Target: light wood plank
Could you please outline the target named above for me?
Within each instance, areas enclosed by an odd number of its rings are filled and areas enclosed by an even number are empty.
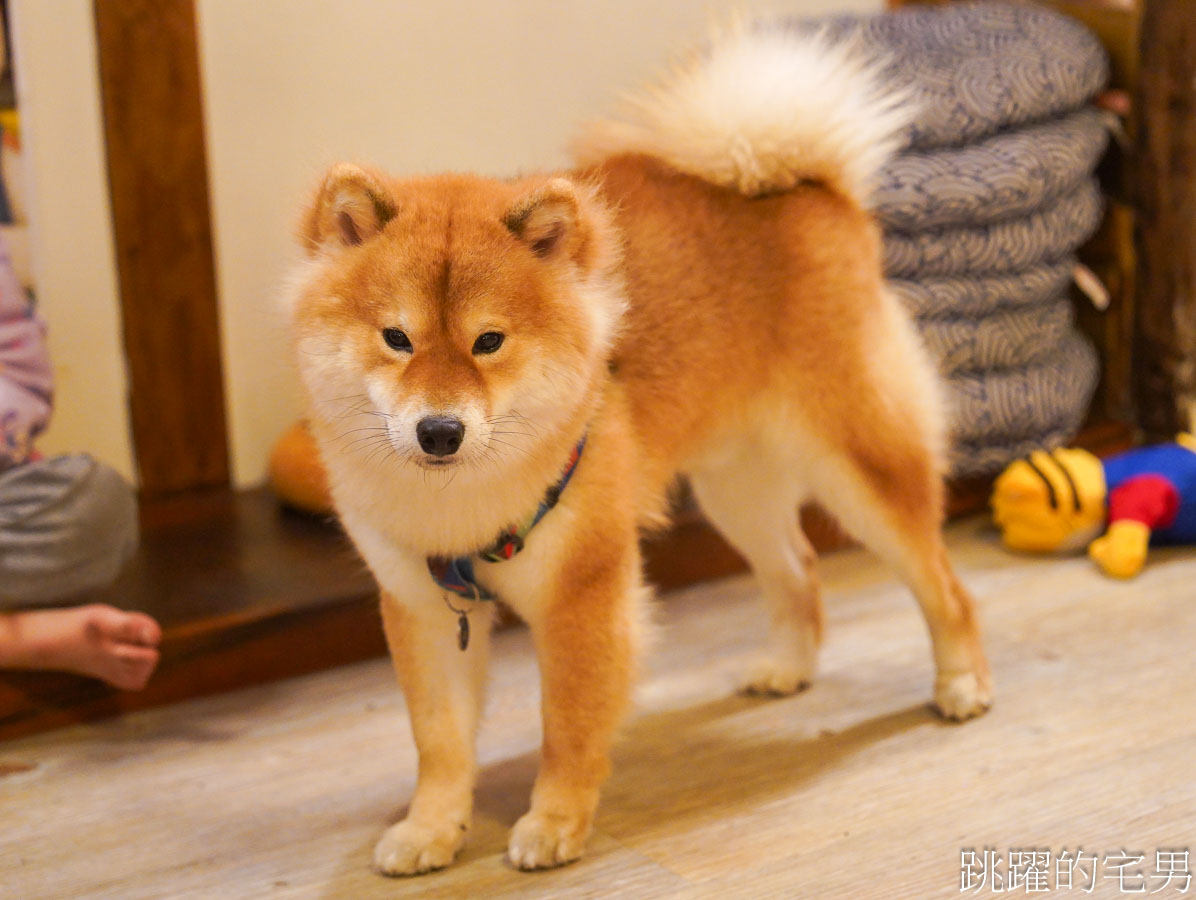
[[[950,530],[954,558],[979,598],[998,689],[998,703],[986,718],[961,726],[941,724],[926,708],[932,674],[925,630],[909,595],[861,550],[842,551],[822,561],[829,621],[820,680],[801,696],[773,701],[735,696],[734,679],[751,657],[765,618],[749,578],[739,577],[677,593],[661,604],[658,632],[586,859],[564,870],[532,875],[512,871],[502,861],[507,829],[526,808],[539,736],[537,671],[522,630],[498,633],[487,719],[481,731],[477,821],[466,850],[454,868],[415,880],[386,880],[368,870],[371,847],[383,826],[397,819],[412,791],[415,761],[402,701],[383,660],[0,745],[0,885],[22,897],[708,897],[747,896],[958,897],[962,847],[1140,850],[1189,845],[1196,827],[1194,663],[1196,553],[1179,549],[1156,553],[1140,579],[1126,584],[1101,577],[1085,559],[1049,560],[1008,555],[985,523],[973,519]],[[1102,882],[1094,896],[1118,896],[1113,882]]]

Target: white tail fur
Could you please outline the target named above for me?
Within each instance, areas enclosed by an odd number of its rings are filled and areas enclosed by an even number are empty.
[[[592,164],[621,153],[641,153],[656,157],[678,170],[750,196],[788,189],[803,181],[819,182],[867,206],[875,175],[901,144],[903,131],[915,112],[909,92],[886,88],[879,77],[883,62],[868,58],[851,43],[834,43],[822,33],[736,24],[713,37],[708,49],[671,71],[660,84],[629,100],[627,119],[593,122],[573,147],[581,164]]]

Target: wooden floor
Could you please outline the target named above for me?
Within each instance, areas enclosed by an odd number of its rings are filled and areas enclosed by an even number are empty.
[[[1139,579],[1126,585],[1103,578],[1083,559],[1052,561],[1009,556],[979,520],[952,527],[953,556],[980,600],[999,694],[988,717],[962,726],[943,725],[926,708],[932,673],[923,626],[909,596],[861,551],[844,551],[823,561],[830,623],[820,679],[803,695],[776,701],[735,696],[734,677],[748,662],[764,618],[750,582],[742,576],[673,594],[661,605],[660,628],[585,860],[562,870],[530,875],[513,871],[502,862],[506,830],[524,810],[534,770],[538,735],[536,671],[523,630],[498,634],[489,711],[480,736],[482,770],[475,827],[461,859],[450,870],[411,880],[387,880],[369,871],[370,849],[380,830],[399,816],[412,790],[414,758],[402,701],[382,660],[0,744],[0,895],[23,898],[724,897],[959,897],[962,849],[1071,848],[1105,856],[1126,849],[1146,856],[1141,870],[1152,890],[1156,849],[1190,846],[1196,833],[1196,551],[1160,551]],[[1096,897],[1121,895],[1099,867]]]

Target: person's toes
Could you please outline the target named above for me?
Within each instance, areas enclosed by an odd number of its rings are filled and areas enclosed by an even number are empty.
[[[125,645],[117,648],[114,652],[113,659],[114,665],[105,675],[105,680],[114,686],[123,690],[140,690],[145,687],[159,660],[159,653],[154,649]]]
[[[155,620],[146,614],[138,612],[128,612],[121,632],[122,636],[128,643],[132,643],[147,647],[155,647],[161,642],[161,628]]]
[[[89,617],[88,622],[91,633],[103,639],[120,643],[151,647],[157,646],[161,638],[161,631],[156,621],[144,613],[123,611],[106,604],[96,604],[88,609]]]
[[[108,604],[90,604],[84,607],[79,608],[78,612],[82,617],[87,636],[91,640],[98,642],[123,640],[121,633],[124,627],[127,614],[120,610]]]

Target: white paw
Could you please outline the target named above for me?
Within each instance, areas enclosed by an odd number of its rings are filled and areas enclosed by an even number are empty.
[[[450,825],[443,828],[430,828],[405,820],[389,828],[375,846],[374,863],[377,869],[385,875],[414,875],[445,867],[450,864],[464,842],[466,827],[459,825]]]
[[[812,682],[815,672],[815,665],[811,662],[804,662],[797,660],[780,661],[772,658],[766,658],[758,661],[749,669],[741,684],[741,690],[747,693],[780,696],[791,695],[809,686]]]
[[[948,719],[962,721],[982,714],[988,710],[992,703],[992,688],[987,677],[981,678],[973,673],[961,673],[941,678],[936,682],[934,704],[941,715]]]
[[[512,830],[508,846],[507,857],[512,865],[523,870],[531,870],[555,867],[577,860],[582,856],[589,831],[589,824],[577,817],[545,816],[532,811],[520,818]]]

